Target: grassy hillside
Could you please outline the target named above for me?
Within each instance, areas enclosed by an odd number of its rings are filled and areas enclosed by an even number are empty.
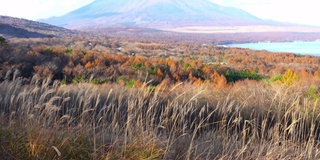
[[[59,37],[71,35],[75,34],[76,32],[74,31],[59,27],[47,24],[29,20],[11,17],[5,16],[0,16],[0,34],[7,37],[31,38],[46,38]]]
[[[7,159],[289,159],[319,159],[319,129],[320,123],[319,114],[320,58],[311,56],[286,53],[276,53],[185,43],[138,41],[110,38],[101,36],[53,38],[49,39],[19,39],[22,45],[16,46],[16,43],[0,37],[0,157]]]

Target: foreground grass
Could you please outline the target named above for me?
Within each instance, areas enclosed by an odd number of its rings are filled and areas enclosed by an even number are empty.
[[[248,80],[235,83],[232,87],[222,90],[212,89],[204,85],[178,84],[171,87],[163,87],[151,88],[144,86],[137,88],[128,88],[120,85],[106,84],[100,86],[84,83],[69,85],[60,85],[59,81],[41,80],[35,76],[29,85],[22,85],[22,79],[15,78],[11,81],[5,81],[0,84],[0,116],[1,120],[0,135],[0,157],[7,159],[258,159],[319,159],[319,117],[320,109],[317,99],[310,98],[306,95],[309,85],[301,85],[267,84]]]

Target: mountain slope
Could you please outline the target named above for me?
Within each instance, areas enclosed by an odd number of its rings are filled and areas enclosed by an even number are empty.
[[[41,20],[44,22],[56,25],[70,28],[93,27],[103,27],[115,24],[131,25],[135,26],[155,28],[164,28],[184,26],[207,25],[216,25],[220,26],[225,25],[245,25],[262,24],[267,23],[262,20],[242,10],[236,8],[219,6],[207,0],[116,0],[95,0],[94,2],[88,5],[67,14],[61,17],[55,17],[45,20]]]
[[[34,21],[27,20],[25,19],[17,18],[6,16],[0,16],[0,34],[5,36],[8,37],[29,38],[35,38],[56,37],[68,35],[76,33],[75,32],[61,27],[57,27],[52,25],[47,24]]]

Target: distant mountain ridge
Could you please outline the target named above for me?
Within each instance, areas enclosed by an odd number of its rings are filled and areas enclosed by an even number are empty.
[[[87,28],[94,27],[96,28],[109,26],[117,24],[154,28],[165,28],[187,26],[211,25],[220,26],[243,25],[256,25],[268,23],[240,9],[230,7],[226,7],[215,4],[207,0],[116,0],[95,0],[94,2],[60,17],[54,17],[44,20],[40,20],[43,22],[59,26],[70,28]]]
[[[75,34],[76,32],[71,30],[60,27],[55,26],[39,22],[24,19],[11,17],[7,16],[0,16],[0,34],[7,37],[29,38],[44,38],[49,37],[47,38],[55,37],[59,37],[67,35]]]

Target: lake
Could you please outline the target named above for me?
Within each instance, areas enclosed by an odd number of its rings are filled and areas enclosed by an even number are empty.
[[[302,42],[298,41],[300,42],[265,42],[253,43],[233,44],[227,45],[228,47],[232,47],[247,48],[255,50],[265,50],[273,52],[287,52],[301,54],[312,55],[316,56],[320,56],[320,41],[306,42]]]

